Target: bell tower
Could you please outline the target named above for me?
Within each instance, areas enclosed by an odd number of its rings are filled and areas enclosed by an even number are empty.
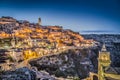
[[[105,44],[103,44],[103,46],[100,52],[99,51],[98,64],[98,76],[99,80],[104,80],[104,70],[108,67],[109,67],[111,62],[110,57],[110,52],[107,52],[107,50],[105,46]]]
[[[38,25],[41,25],[41,18],[39,16],[38,21]]]

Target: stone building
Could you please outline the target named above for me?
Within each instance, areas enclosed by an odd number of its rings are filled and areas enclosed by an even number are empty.
[[[110,66],[111,62],[110,57],[110,52],[107,51],[105,45],[106,44],[104,44],[101,51],[99,52],[98,63],[98,74],[91,72],[90,73],[89,77],[83,80],[120,80],[120,68],[112,67]]]

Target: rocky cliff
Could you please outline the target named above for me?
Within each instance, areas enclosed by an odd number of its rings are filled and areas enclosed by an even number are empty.
[[[98,53],[98,48],[94,48],[96,49],[84,49],[74,50],[70,50],[66,51],[61,54],[54,55],[48,56],[43,57],[36,60],[30,62],[31,66],[37,67],[39,71],[41,70],[45,70],[47,72],[51,75],[55,75],[57,77],[62,77],[66,78],[70,76],[71,77],[78,77],[82,79],[83,78],[87,77],[89,74],[89,72],[97,72],[97,56],[99,56],[95,53]]]

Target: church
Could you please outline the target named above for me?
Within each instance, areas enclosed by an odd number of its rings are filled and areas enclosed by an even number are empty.
[[[100,52],[99,51],[98,62],[98,73],[89,72],[91,73],[89,73],[89,77],[88,77],[85,79],[83,80],[120,80],[120,68],[112,67],[110,66],[111,62],[110,56],[110,52],[108,52],[105,46],[105,44],[103,44],[103,46]]]

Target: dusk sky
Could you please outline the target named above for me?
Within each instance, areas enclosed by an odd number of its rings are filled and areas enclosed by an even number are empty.
[[[36,23],[38,19],[38,17],[41,17],[42,21],[42,25],[59,25],[66,29],[71,29],[75,31],[95,31],[93,30],[102,31],[111,31],[120,32],[120,0],[0,0],[0,16],[10,16],[15,18],[19,20],[27,20],[31,22],[35,22]]]

